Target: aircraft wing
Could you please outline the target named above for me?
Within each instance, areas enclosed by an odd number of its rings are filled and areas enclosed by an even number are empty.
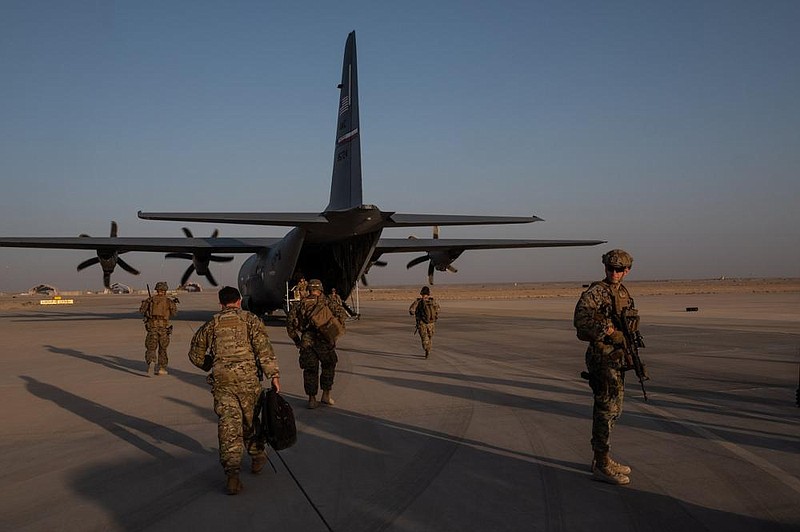
[[[294,212],[148,212],[138,211],[139,219],[170,221],[199,222],[250,225],[260,225],[302,227],[328,224],[329,220],[324,213]],[[468,215],[383,213],[384,217],[383,227],[413,227],[436,226],[516,224],[544,221],[536,216],[482,216]]]
[[[495,249],[528,248],[586,246],[593,246],[607,242],[602,240],[534,240],[512,239],[437,239],[381,238],[375,250],[375,254],[414,252],[423,251],[452,250]]]
[[[280,238],[242,238],[220,237],[211,238],[159,237],[23,237],[16,238],[0,237],[0,247],[31,248],[106,250],[119,252],[134,251],[167,252],[186,252],[207,251],[215,253],[255,253],[269,248],[281,240]]]
[[[486,216],[464,215],[432,214],[415,214],[393,213],[387,218],[384,227],[410,227],[433,226],[478,225],[513,224],[530,223],[544,220],[536,216]]]
[[[319,213],[289,212],[148,212],[138,211],[139,219],[171,221],[199,222],[220,223],[248,225],[291,226],[289,227],[305,226],[319,224],[327,224],[328,220]]]

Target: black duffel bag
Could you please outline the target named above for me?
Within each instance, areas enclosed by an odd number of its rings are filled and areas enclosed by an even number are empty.
[[[254,422],[256,429],[256,436],[264,441],[275,450],[279,451],[290,447],[296,443],[297,439],[296,425],[293,410],[288,402],[277,392],[272,388],[262,390],[257,403]]]

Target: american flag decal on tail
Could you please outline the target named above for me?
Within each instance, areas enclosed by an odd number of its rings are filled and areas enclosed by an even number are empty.
[[[340,116],[345,113],[349,111],[350,107],[350,95],[346,95],[341,98],[341,99],[339,111]]]

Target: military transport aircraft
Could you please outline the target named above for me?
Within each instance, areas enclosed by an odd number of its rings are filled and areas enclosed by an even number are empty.
[[[83,249],[95,250],[103,262],[103,270],[110,273],[111,261],[125,266],[117,255],[132,251],[167,252],[173,257],[190,258],[198,274],[205,275],[210,262],[220,260],[214,253],[252,253],[238,272],[238,284],[246,308],[258,314],[286,307],[287,286],[301,271],[306,279],[319,278],[326,288],[334,287],[345,300],[372,264],[381,264],[380,256],[390,253],[421,252],[426,253],[408,266],[429,260],[429,276],[436,269],[444,272],[465,250],[599,245],[605,241],[596,240],[438,239],[380,238],[384,228],[532,223],[542,219],[535,216],[480,216],[433,214],[405,214],[382,210],[362,201],[362,184],[355,32],[351,32],[346,39],[340,90],[332,179],[328,206],[321,212],[276,213],[272,212],[138,212],[139,219],[154,220],[294,227],[282,238],[193,237],[188,231],[186,238],[88,237],[0,238],[0,247]],[[191,266],[182,282],[191,272]]]

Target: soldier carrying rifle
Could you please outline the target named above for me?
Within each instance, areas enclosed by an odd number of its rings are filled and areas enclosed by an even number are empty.
[[[139,310],[143,317],[147,333],[145,341],[145,358],[148,376],[159,375],[167,375],[168,357],[168,348],[173,327],[169,324],[170,319],[176,316],[177,312],[176,298],[167,297],[168,284],[163,281],[158,281],[155,286],[156,295],[151,295],[148,284],[148,298],[142,301]]]
[[[413,334],[419,334],[426,360],[430,356],[432,345],[432,339],[435,333],[435,324],[438,319],[440,307],[431,295],[430,287],[424,285],[420,291],[420,297],[416,298],[409,308],[409,314],[415,317],[416,326]]]
[[[594,453],[592,464],[593,479],[617,485],[629,484],[631,468],[612,459],[610,455],[610,434],[622,410],[624,394],[624,371],[634,369],[644,392],[644,381],[649,378],[638,356],[638,348],[645,347],[638,330],[638,316],[633,299],[627,289],[621,282],[631,269],[633,259],[626,251],[615,248],[602,256],[606,277],[601,281],[592,283],[588,289],[582,293],[575,309],[574,322],[578,338],[589,343],[585,356],[587,371],[581,375],[588,379],[594,396],[594,401],[591,445]]]

